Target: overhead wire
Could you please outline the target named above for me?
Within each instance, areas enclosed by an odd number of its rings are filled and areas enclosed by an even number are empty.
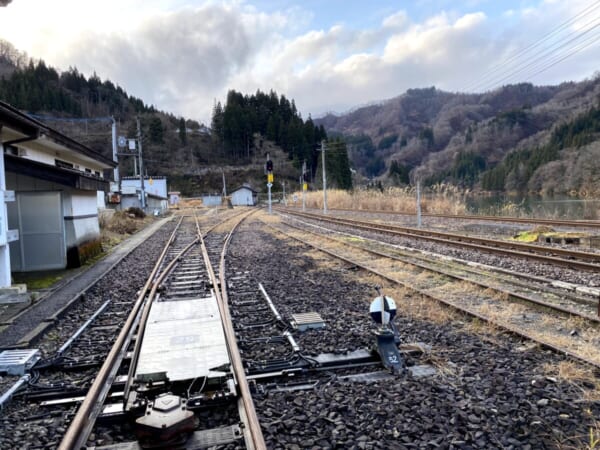
[[[585,42],[579,44],[579,48],[572,49],[573,51],[564,56],[554,60],[553,62],[531,74],[526,76],[526,79],[530,79],[545,71],[568,58],[573,55],[587,48],[596,42],[600,40],[600,33],[596,34],[598,35],[593,36]]]
[[[600,6],[600,0],[595,2],[559,25],[539,39],[530,44],[516,53],[498,63],[484,73],[479,81],[467,87],[465,91],[479,90],[484,91],[497,87],[503,82],[528,69],[532,69],[528,74],[536,75],[544,71],[593,44],[597,39],[595,34],[582,41],[580,40],[600,26],[600,16],[594,16],[583,25],[565,35],[563,32],[565,28],[575,24],[584,16],[596,11]],[[559,38],[551,42],[550,46],[544,46],[540,53],[530,53],[552,38]],[[517,63],[507,67],[508,63],[518,61]],[[552,63],[547,64],[548,58],[552,58]]]
[[[500,69],[504,70],[508,64],[538,47],[568,26],[573,24],[582,16],[591,12],[600,7],[600,1],[595,1],[594,3],[578,13],[574,16],[568,19],[538,39],[490,68],[481,75],[479,81],[473,82],[464,90],[469,91],[477,89],[484,81]]]
[[[597,22],[583,31],[577,32],[576,36],[564,42],[560,42],[553,44],[553,47],[547,48],[545,51],[523,65],[523,64],[507,73],[500,74],[501,78],[496,78],[482,86],[485,87],[494,87],[512,78],[516,75],[532,67],[543,65],[546,59],[552,56],[552,54],[560,51],[562,52],[571,50],[578,45],[577,41],[599,27],[600,27],[600,21],[598,17],[589,22],[584,26],[588,26],[595,21]],[[572,33],[564,37],[568,37],[576,33]],[[572,43],[574,47],[570,47]]]

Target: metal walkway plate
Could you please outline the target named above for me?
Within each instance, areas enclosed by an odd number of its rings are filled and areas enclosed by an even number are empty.
[[[135,376],[160,372],[166,372],[170,381],[186,380],[206,376],[210,378],[224,376],[225,372],[209,370],[230,363],[216,298],[212,296],[206,298],[159,302],[153,304],[148,318]]]

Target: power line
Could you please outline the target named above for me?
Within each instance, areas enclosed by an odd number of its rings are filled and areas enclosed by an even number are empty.
[[[115,118],[109,117],[85,118],[62,118],[49,116],[32,114],[27,114],[31,117],[40,120],[56,121],[71,122],[92,122],[96,121],[105,122],[113,122]]]
[[[479,81],[470,84],[464,91],[472,91],[478,89],[483,86],[493,86],[498,83],[491,81],[500,76],[505,76],[510,69],[506,69],[508,64],[526,55],[539,46],[557,35],[563,30],[569,26],[577,22],[581,17],[594,11],[600,6],[600,0],[595,2],[558,26],[537,40],[490,68],[482,74]],[[581,30],[576,30],[563,37],[562,40],[579,32]],[[587,25],[594,22],[597,17],[586,24]]]
[[[594,25],[565,42],[555,47],[547,49],[547,50],[526,64],[518,67],[502,77],[483,86],[489,86],[490,88],[503,82],[511,78],[529,68],[539,65],[540,61],[543,65],[545,60],[553,54],[564,49],[567,51],[572,49],[580,43],[575,43],[573,47],[569,48],[570,45],[583,37],[600,26],[600,21],[594,24]]]
[[[538,71],[527,76],[527,80],[528,79],[532,78],[545,71],[575,54],[578,53],[596,42],[600,40],[600,33],[593,37],[594,39],[589,42],[585,45],[581,45],[570,53],[549,64],[545,67],[539,70]],[[585,44],[585,42],[584,42],[580,44]]]

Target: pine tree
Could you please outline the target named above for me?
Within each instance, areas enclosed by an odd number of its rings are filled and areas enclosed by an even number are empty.
[[[181,143],[184,145],[187,143],[187,133],[185,120],[182,116],[179,120],[179,125],[178,132]]]

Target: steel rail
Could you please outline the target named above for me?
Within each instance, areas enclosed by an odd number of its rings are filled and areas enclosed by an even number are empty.
[[[257,211],[252,211],[240,219],[230,231],[224,241],[220,259],[219,276],[219,280],[215,275],[211,265],[208,253],[203,239],[201,239],[202,252],[208,268],[210,277],[215,287],[220,283],[221,289],[215,289],[215,293],[218,303],[231,360],[234,375],[240,391],[243,409],[242,417],[246,419],[246,424],[249,432],[246,441],[246,445],[251,450],[266,450],[266,446],[246,376],[242,360],[240,355],[228,305],[228,299],[225,274],[225,259],[230,240],[238,226],[249,216]]]
[[[592,228],[600,228],[600,220],[577,220],[530,218],[525,218],[505,216],[469,215],[434,213],[422,213],[421,217],[446,218],[461,220],[467,220],[486,221],[501,222],[522,223],[571,227]],[[408,212],[377,210],[360,209],[344,208],[327,208],[331,211],[383,214],[409,216],[416,216],[416,212]]]
[[[131,388],[140,354],[147,321],[152,306],[156,297],[157,291],[164,280],[171,272],[178,263],[180,258],[182,257],[200,241],[196,238],[179,252],[169,263],[155,280],[144,304],[137,332],[138,337],[135,343],[124,391],[124,400],[128,401]]]
[[[465,308],[416,288],[381,272],[326,249],[316,246],[305,240],[287,233],[269,224],[265,224],[275,230],[310,247],[378,276],[392,283],[397,284],[403,287],[451,308],[455,310],[493,325],[514,335],[516,335],[537,343],[543,347],[548,349],[558,354],[561,354],[595,368],[600,370],[600,363],[586,359],[570,351],[557,346],[551,343],[539,339],[520,329],[506,324],[502,324],[469,309]]]
[[[293,224],[285,223],[285,225],[317,236],[323,238],[329,239],[348,247],[353,248],[378,256],[390,259],[417,267],[424,270],[436,272],[453,279],[470,283],[484,288],[493,290],[500,293],[507,294],[515,299],[530,303],[568,315],[580,317],[595,324],[600,324],[600,318],[574,310],[570,308],[558,305],[534,298],[514,290],[496,287],[481,281],[474,280],[465,276],[458,275],[445,270],[436,268],[421,262],[411,261],[408,257],[404,259],[397,256],[376,250],[363,247],[334,238],[330,236],[325,236],[309,230],[304,229]],[[482,275],[467,266],[460,269],[477,275]],[[385,245],[387,243],[372,240],[371,241]]]
[[[78,450],[83,447],[95,422],[96,417],[100,414],[102,406],[116,373],[119,363],[126,354],[126,348],[131,339],[131,332],[139,311],[143,304],[147,293],[153,284],[153,280],[167,254],[169,248],[173,242],[183,219],[182,216],[164,247],[150,275],[142,288],[126,321],[121,331],[98,373],[84,400],[78,409],[77,412],[58,447],[58,450]]]
[[[600,261],[600,254],[573,251],[557,248],[552,248],[535,245],[473,237],[433,231],[427,231],[411,228],[360,221],[327,217],[320,215],[285,211],[289,214],[362,229],[369,231],[377,231],[407,237],[422,239],[443,244],[469,248],[480,251],[484,251],[511,256],[517,256],[567,267],[595,271],[600,270],[600,264],[593,263],[587,261]],[[579,258],[585,260],[565,259],[547,254],[556,254],[563,255],[568,258]]]
[[[194,216],[198,237],[191,242],[177,254],[156,278],[148,297],[143,309],[139,323],[139,328],[137,333],[138,337],[135,343],[124,391],[124,397],[127,402],[130,391],[143,341],[143,338],[147,320],[157,292],[165,278],[169,275],[181,258],[192,248],[201,241],[202,233],[200,229],[197,216]],[[226,219],[208,228],[204,233],[206,235],[223,223],[231,219],[226,217]]]

